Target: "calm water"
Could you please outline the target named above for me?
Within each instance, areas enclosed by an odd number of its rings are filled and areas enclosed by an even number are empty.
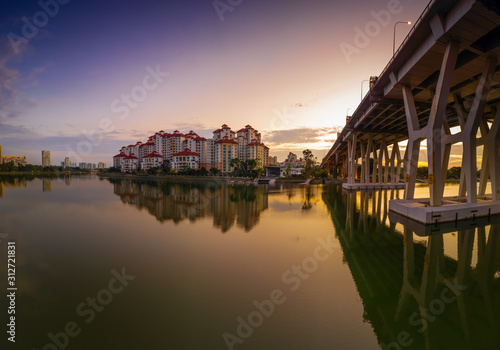
[[[16,241],[16,344],[7,348],[33,349],[379,349],[499,349],[500,309],[500,223],[478,222],[455,228],[436,229],[431,236],[419,236],[387,214],[387,200],[403,195],[401,191],[384,191],[347,194],[336,185],[238,186],[210,183],[175,184],[99,179],[95,176],[47,179],[0,178],[0,288],[7,293],[7,241]],[[8,305],[5,296],[0,303],[2,318],[2,350],[8,343],[5,329]]]

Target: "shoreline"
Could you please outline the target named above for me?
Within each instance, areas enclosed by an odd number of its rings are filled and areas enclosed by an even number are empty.
[[[0,176],[9,175],[59,175],[92,175],[92,173],[88,172],[32,172],[16,171],[14,172],[0,172]]]
[[[254,180],[254,178],[244,177],[216,176],[182,176],[170,175],[166,176],[148,175],[142,175],[120,174],[119,173],[113,174],[103,173],[105,174],[96,174],[100,178],[112,178],[129,179],[133,180],[137,179],[142,180],[167,181],[176,182],[221,182],[225,183],[229,181],[245,181],[245,182]],[[276,184],[289,183],[294,183],[298,184],[303,183],[308,179],[305,178],[290,179],[277,179]],[[310,184],[322,184],[322,179],[313,179]],[[325,179],[325,183],[339,182],[340,184],[341,181],[329,179]]]

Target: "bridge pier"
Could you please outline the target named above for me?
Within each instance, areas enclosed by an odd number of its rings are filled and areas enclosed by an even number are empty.
[[[404,184],[399,182],[402,161],[397,138],[393,140],[391,156],[389,156],[388,145],[388,141],[384,138],[379,146],[374,143],[374,133],[365,133],[365,139],[359,138],[357,134],[353,133],[347,141],[348,147],[347,157],[348,171],[348,175],[347,182],[343,184],[343,188],[351,190],[391,188],[403,188]],[[358,160],[360,160],[360,172],[358,172]],[[389,182],[389,173],[391,177]]]
[[[444,222],[500,214],[500,66],[498,62],[500,54],[500,10],[495,1],[467,0],[453,0],[444,2],[432,1],[414,26],[400,48],[370,87],[370,91],[355,110],[324,160],[325,164],[336,153],[341,154],[348,180],[343,186],[352,190],[398,185],[400,170],[404,171],[405,199],[390,202],[390,209],[424,223]],[[445,182],[453,151],[461,147],[462,166],[457,196],[444,198]],[[429,197],[424,199],[415,199],[415,191],[419,156],[424,140],[427,153]],[[402,159],[398,143],[407,139],[408,143]],[[357,169],[361,160],[361,174]],[[481,168],[478,181],[478,163]],[[488,193],[490,179],[492,192]]]
[[[447,44],[427,124],[424,128],[420,126],[413,95],[410,86],[402,86],[402,92],[408,130],[408,144],[406,153],[405,176],[405,201],[390,202],[390,209],[425,223],[450,221],[500,213],[500,114],[498,106],[489,106],[494,119],[490,127],[484,116],[487,100],[498,60],[496,55],[489,55],[480,74],[470,110],[466,111],[460,95],[453,95],[454,105],[459,122],[460,131],[452,135],[446,116],[447,103],[450,93],[450,86],[456,64],[459,43],[452,41]],[[444,188],[452,144],[462,143],[462,168],[458,198],[443,198]],[[427,143],[429,198],[414,200],[414,196],[420,144],[425,138]],[[482,163],[479,186],[477,180],[477,146],[483,146]],[[485,195],[488,176],[491,180],[492,193],[491,198]]]

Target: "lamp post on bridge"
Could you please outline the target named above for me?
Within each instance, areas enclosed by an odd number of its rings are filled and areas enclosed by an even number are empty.
[[[396,28],[397,24],[405,24],[410,25],[413,23],[410,21],[405,21],[407,22],[399,21],[394,24],[394,28],[393,43],[393,57],[395,53],[395,42]]]
[[[363,80],[361,83],[361,102],[363,99],[363,89],[362,91],[363,87],[363,83],[365,82],[369,82],[369,80]]]

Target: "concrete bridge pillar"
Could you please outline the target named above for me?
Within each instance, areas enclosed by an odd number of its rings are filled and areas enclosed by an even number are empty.
[[[485,149],[487,148],[488,155],[489,161],[489,167],[493,200],[500,200],[500,108],[497,106],[491,109],[495,116],[488,135],[485,142]]]
[[[426,128],[420,128],[413,95],[409,86],[403,86],[402,89],[409,136],[407,147],[405,153],[405,199],[413,199],[414,195],[417,171],[419,154],[420,152],[420,142],[425,138]]]
[[[346,181],[350,184],[354,184],[355,183],[357,168],[357,159],[356,155],[357,143],[357,135],[354,133],[350,139],[348,141],[348,181]]]
[[[484,108],[496,65],[497,61],[497,56],[490,56],[487,61],[477,87],[475,96],[464,127],[463,134],[463,166],[462,170],[465,174],[465,184],[467,191],[467,203],[477,203],[477,133],[479,125],[483,115]]]
[[[444,184],[443,171],[443,157],[445,152],[444,147],[442,131],[450,88],[458,54],[459,42],[455,41],[450,41],[447,45],[442,64],[432,104],[427,127],[427,146],[429,175],[428,180],[430,192],[430,206],[440,206],[442,202]]]

